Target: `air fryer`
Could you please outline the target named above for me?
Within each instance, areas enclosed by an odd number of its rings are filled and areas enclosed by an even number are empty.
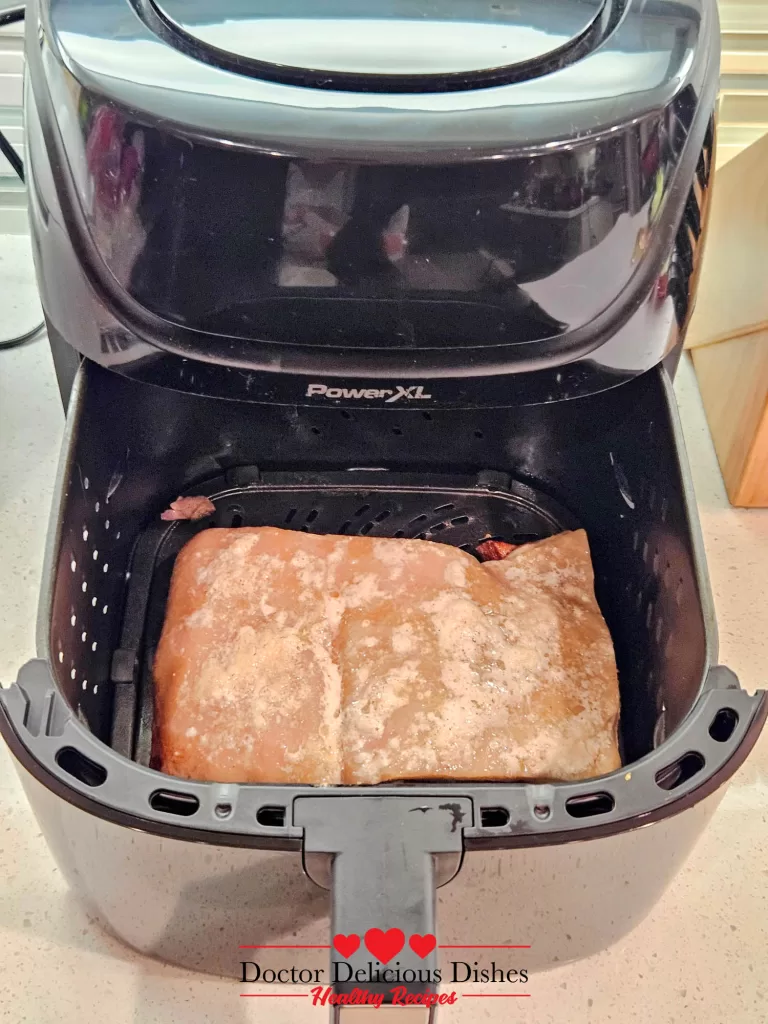
[[[376,927],[438,935],[443,943],[504,944],[514,924],[534,967],[596,952],[629,931],[660,897],[756,740],[768,712],[763,692],[750,696],[718,661],[714,615],[671,382],[694,299],[711,186],[719,39],[715,0],[544,0],[491,5],[327,2],[181,3],[174,0],[42,0],[28,11],[27,121],[31,220],[42,300],[68,417],[40,607],[38,656],[2,694],[0,724],[47,840],[71,886],[112,931],[143,952],[197,968],[239,975],[240,944],[278,944],[297,931],[309,945]],[[313,532],[420,538],[473,550],[485,535],[520,543],[582,525],[593,553],[597,596],[615,645],[621,690],[621,771],[583,782],[330,787],[211,784],[164,776],[151,762],[152,665],[175,555],[201,524],[162,523],[159,513],[179,494],[208,494],[217,526],[270,525]],[[438,949],[421,959],[406,945],[400,965],[435,969]],[[347,960],[331,948],[331,962],[365,966],[364,948]],[[433,991],[434,983],[415,980],[411,992]]]

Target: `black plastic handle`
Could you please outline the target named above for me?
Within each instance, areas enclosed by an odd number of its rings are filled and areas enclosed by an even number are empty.
[[[331,856],[330,880],[332,895],[331,983],[336,993],[350,993],[357,988],[383,999],[384,1004],[413,1004],[425,1007],[425,1018],[433,1019],[439,952],[436,939],[435,890],[459,869],[463,850],[463,829],[472,826],[472,801],[466,797],[386,796],[347,797],[319,796],[297,798],[294,805],[293,824],[303,829],[305,866],[316,882],[324,885],[328,877],[318,877],[316,855]]]

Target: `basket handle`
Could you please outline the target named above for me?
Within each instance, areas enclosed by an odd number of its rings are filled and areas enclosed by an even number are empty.
[[[303,829],[304,864],[309,876],[332,891],[332,934],[330,960],[330,988],[331,1020],[352,1024],[375,999],[386,1005],[414,1007],[404,1020],[435,1021],[439,953],[435,931],[435,889],[459,871],[463,849],[463,830],[472,824],[472,802],[466,797],[381,796],[323,796],[298,798],[294,803],[293,823]],[[369,1003],[337,1004],[338,997],[362,999],[363,991]],[[330,872],[323,872],[319,865],[328,860],[317,855],[331,857]]]

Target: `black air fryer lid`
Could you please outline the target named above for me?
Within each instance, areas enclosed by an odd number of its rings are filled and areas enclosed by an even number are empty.
[[[56,82],[54,62],[44,66],[64,159],[55,166],[80,205],[80,227],[98,252],[88,276],[99,278],[105,302],[129,332],[158,349],[211,364],[269,373],[422,381],[437,377],[469,378],[550,369],[589,358],[597,366],[645,369],[668,350],[674,312],[653,304],[627,339],[614,340],[666,273],[711,116],[717,88],[718,19],[713,0],[442,0],[101,0],[51,0],[51,39],[80,92]],[[562,392],[559,376],[542,389],[547,401]],[[31,70],[36,97],[44,91],[39,72]],[[583,391],[592,389],[581,368],[575,376]],[[592,354],[611,343],[605,360]]]

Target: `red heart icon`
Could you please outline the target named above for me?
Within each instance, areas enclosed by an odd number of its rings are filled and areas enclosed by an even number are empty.
[[[409,944],[411,948],[419,957],[423,959],[433,951],[436,945],[436,938],[434,934],[418,935],[420,934],[412,934],[409,940]]]
[[[360,946],[360,937],[353,933],[348,935],[338,934],[333,938],[333,945],[336,951],[343,957],[347,959],[353,955],[357,951]]]
[[[404,932],[396,927],[385,932],[378,928],[370,928],[365,935],[365,944],[372,955],[385,964],[395,956],[403,949],[405,942]]]

